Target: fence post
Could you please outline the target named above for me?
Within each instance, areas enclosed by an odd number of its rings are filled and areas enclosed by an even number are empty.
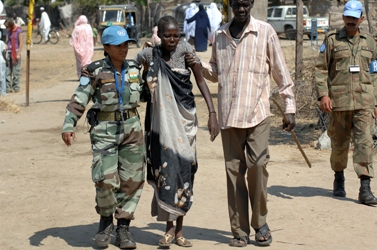
[[[296,33],[297,31],[296,40],[296,49],[295,70],[295,79],[296,81],[300,81],[302,77],[303,61],[303,4],[302,0],[297,0],[296,3]]]

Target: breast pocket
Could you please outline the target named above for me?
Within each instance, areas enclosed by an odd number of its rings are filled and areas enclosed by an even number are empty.
[[[360,82],[363,84],[371,84],[371,75],[369,67],[372,60],[373,52],[373,51],[371,48],[367,47],[362,47],[361,50],[360,55],[361,53],[360,64]],[[364,89],[366,90],[366,89],[365,85],[364,87],[362,85],[363,90],[365,93]]]
[[[130,84],[130,104],[135,104],[139,103],[140,99],[140,95],[142,90],[142,88],[139,83],[138,83],[135,82]]]
[[[101,85],[100,94],[101,92],[101,100],[102,104],[107,105],[114,105],[118,104],[118,96],[116,88],[115,82],[106,82]]]
[[[334,58],[336,65],[336,71],[348,71],[352,56],[352,54],[348,46],[339,46],[334,49]]]

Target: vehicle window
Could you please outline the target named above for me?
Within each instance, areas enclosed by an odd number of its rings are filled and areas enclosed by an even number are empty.
[[[274,9],[270,8],[268,10],[268,17],[271,17],[272,15],[273,10]]]
[[[281,17],[282,15],[282,10],[284,9],[280,8],[276,8],[274,12],[273,18],[274,17]]]
[[[296,8],[292,8],[292,14],[290,15],[296,15]]]
[[[101,22],[124,22],[124,18],[123,11],[121,10],[106,10],[101,13],[101,17],[100,18]]]
[[[290,8],[288,8],[286,16],[287,15],[292,15],[292,9]]]
[[[307,8],[303,8],[303,14],[306,15],[308,14],[308,12]]]

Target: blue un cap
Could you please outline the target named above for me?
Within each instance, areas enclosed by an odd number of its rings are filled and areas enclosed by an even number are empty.
[[[137,42],[133,39],[130,39],[125,29],[119,26],[110,26],[103,31],[101,40],[103,45],[119,45],[125,42],[130,41]]]
[[[363,12],[363,7],[361,2],[356,0],[351,0],[347,2],[344,7],[344,11],[343,15],[345,16],[349,16],[357,18],[360,18],[361,16],[362,10]]]

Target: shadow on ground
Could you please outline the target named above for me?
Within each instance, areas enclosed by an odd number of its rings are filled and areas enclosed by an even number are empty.
[[[70,247],[91,247],[94,249],[101,249],[95,246],[94,236],[98,228],[98,223],[94,223],[92,224],[49,228],[41,231],[35,232],[35,234],[29,238],[30,245],[35,246],[40,246],[44,245],[43,242],[46,238],[51,237],[59,238],[65,241]],[[210,239],[214,245],[224,244],[228,244],[231,237],[232,237],[230,232],[214,229],[204,228],[200,228],[189,226],[185,226],[185,238],[192,240],[204,240],[208,241]],[[151,246],[158,247],[157,242],[163,235],[165,231],[165,224],[161,223],[151,223],[146,227],[139,228],[131,226],[130,231],[132,234],[134,239],[137,243]],[[115,244],[115,238],[116,232],[114,229],[112,236],[111,244]],[[157,233],[151,232],[151,230],[158,230],[161,232]],[[222,219],[226,220],[229,218],[224,218]]]
[[[281,198],[286,199],[294,199],[294,197],[313,197],[318,196],[327,197],[358,203],[358,201],[354,199],[337,197],[333,197],[332,192],[332,190],[322,188],[318,187],[300,186],[298,187],[290,187],[277,185],[273,185],[275,186],[268,187],[268,194],[271,195]]]

